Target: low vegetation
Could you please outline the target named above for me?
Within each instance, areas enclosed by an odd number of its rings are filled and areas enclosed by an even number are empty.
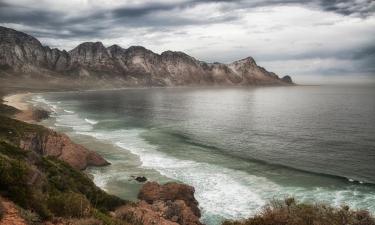
[[[375,225],[375,220],[371,216],[368,211],[358,211],[352,210],[347,206],[343,206],[338,208],[329,206],[325,204],[308,204],[296,202],[294,198],[288,198],[283,201],[273,201],[264,207],[264,209],[258,214],[248,219],[240,221],[226,221],[221,225]]]
[[[109,195],[100,189],[82,172],[74,169],[67,164],[57,159],[50,157],[41,157],[32,152],[26,152],[1,140],[0,142],[0,194],[8,198],[24,209],[24,213],[27,217],[34,218],[40,218],[40,220],[49,220],[55,217],[72,218],[96,218],[101,221],[107,221],[103,224],[121,224],[108,216],[108,212],[122,205],[127,204],[127,202],[115,196]],[[37,214],[30,214],[29,210]]]
[[[18,147],[23,136],[30,132],[42,133],[46,131],[45,127],[26,123],[12,119],[2,113],[6,107],[0,103],[0,195],[9,199],[19,206],[22,217],[31,224],[36,224],[46,220],[54,220],[57,218],[62,218],[66,221],[74,221],[74,224],[111,224],[115,225],[130,224],[124,221],[121,221],[109,216],[109,212],[122,205],[127,204],[127,202],[115,196],[108,194],[96,186],[90,178],[84,173],[73,168],[66,163],[53,157],[44,157],[35,152],[22,150]],[[0,207],[0,216],[3,213]]]

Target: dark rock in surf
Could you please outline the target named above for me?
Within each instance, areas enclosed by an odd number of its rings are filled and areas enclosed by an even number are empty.
[[[137,181],[141,183],[143,183],[147,181],[147,178],[143,176],[138,176],[134,179]]]

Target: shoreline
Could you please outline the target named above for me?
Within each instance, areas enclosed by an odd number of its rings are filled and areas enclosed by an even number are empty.
[[[105,157],[106,153],[97,148],[99,146],[107,146],[112,145],[102,141],[101,141],[91,136],[82,135],[78,134],[72,136],[69,132],[63,131],[50,126],[48,124],[51,118],[40,118],[34,114],[37,111],[43,111],[48,112],[43,109],[45,107],[39,108],[37,107],[30,102],[26,102],[28,98],[35,94],[39,94],[40,92],[27,92],[23,93],[8,93],[2,97],[3,103],[5,105],[16,108],[20,112],[16,112],[12,117],[17,120],[28,123],[32,124],[36,124],[44,127],[51,130],[68,136],[72,142],[82,146],[89,150],[94,152],[102,157],[106,160],[110,162],[109,158]],[[115,195],[124,199],[132,201],[136,201],[138,193],[140,189],[144,182],[136,182],[132,185],[127,187],[131,189],[130,193],[124,196],[124,195],[118,193],[108,192],[107,188],[100,184],[100,179],[102,179],[103,174],[100,174],[100,171],[106,168],[110,169],[109,166],[113,163],[111,163],[105,167],[99,166],[90,166],[81,171],[90,176],[92,181],[99,187],[109,193],[115,194]],[[138,156],[134,154],[127,150],[132,157],[137,158],[137,164],[141,163]],[[134,173],[129,177],[133,176],[135,177],[139,176],[143,176],[143,174]],[[109,146],[113,149],[123,149],[117,146]],[[83,140],[85,139],[91,140],[89,143]],[[85,91],[94,91],[92,90],[82,90]],[[120,90],[118,89],[110,89],[113,90]],[[77,92],[75,91],[67,91],[70,92]],[[94,182],[99,180],[99,183]],[[149,181],[155,181],[153,180],[148,180]],[[86,138],[81,138],[84,136]]]
[[[4,96],[3,95],[2,101],[3,99],[3,104],[13,107],[21,111],[24,111],[29,110],[32,108],[30,103],[27,103],[24,99],[32,95],[34,93],[28,92],[24,93],[8,94]]]
[[[6,95],[9,96],[15,96],[15,97],[8,99],[10,98],[6,99],[11,103],[9,104],[15,104],[17,105],[19,103],[28,105],[29,108],[31,108],[34,106],[31,102],[27,102],[27,97],[29,97],[34,94],[35,94],[39,93],[37,92],[33,93],[22,94]],[[84,144],[80,143],[81,142],[73,139],[75,138],[70,137],[73,141],[80,144],[84,146],[88,149],[93,150],[101,155],[100,150],[98,153],[97,149],[89,147]],[[95,183],[95,184],[109,193],[111,193],[109,190]],[[54,128],[52,128],[52,129],[62,133],[65,133],[66,135],[66,132],[57,130]],[[42,126],[47,127],[49,127],[44,124],[41,124]],[[90,173],[90,171],[89,170],[85,170],[86,173],[86,171]],[[117,196],[121,197],[120,195],[116,194]],[[90,136],[90,138],[96,139],[94,138]],[[91,167],[94,168],[98,168],[96,167]],[[193,186],[198,187],[194,185],[193,185]],[[102,169],[97,169],[100,170]],[[104,170],[106,171],[105,168]],[[98,142],[100,142],[99,140]],[[124,147],[123,149],[125,149]],[[129,151],[128,149],[127,151]],[[189,184],[191,185],[193,184]],[[105,153],[104,154],[105,156]]]
[[[14,108],[18,110],[13,116],[13,118],[21,121],[34,124],[32,123],[40,122],[41,120],[49,118],[50,111],[45,110],[41,108],[38,108],[34,106],[30,103],[25,100],[29,98],[36,93],[27,92],[26,93],[22,93],[10,94],[3,96],[2,101],[3,99],[3,104]]]

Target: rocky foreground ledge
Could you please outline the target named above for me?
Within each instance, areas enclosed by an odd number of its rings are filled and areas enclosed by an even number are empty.
[[[140,201],[136,204],[123,206],[116,210],[115,214],[117,218],[125,218],[130,216],[133,221],[140,221],[145,225],[152,225],[156,224],[165,225],[199,225],[203,224],[199,220],[201,216],[200,210],[198,207],[198,203],[194,196],[194,187],[185,184],[175,183],[169,183],[162,185],[155,182],[147,182],[142,188],[139,193],[138,197]]]

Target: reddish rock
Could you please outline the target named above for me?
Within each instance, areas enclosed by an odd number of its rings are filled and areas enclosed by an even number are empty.
[[[46,156],[54,156],[61,160],[66,162],[73,167],[77,169],[82,170],[89,166],[104,166],[110,164],[98,154],[94,152],[89,150],[82,146],[74,143],[70,139],[67,135],[58,133],[52,130],[46,129],[46,131],[41,134],[39,133],[31,133],[27,134],[22,138],[20,142],[19,147],[25,150],[30,150]]]
[[[198,217],[202,216],[198,207],[198,203],[194,196],[194,191],[195,193],[194,187],[185,184],[173,183],[169,183],[162,185],[157,184],[159,183],[153,182],[147,182],[142,188],[139,193],[138,198],[147,202],[151,204],[156,201],[160,200],[165,201],[171,200],[172,201],[181,200],[185,202],[187,206],[191,208],[192,212]]]
[[[201,225],[199,219],[201,215],[198,207],[198,203],[194,197],[194,188],[185,184],[171,183],[160,185],[154,182],[147,182],[141,189],[138,197],[141,201],[136,204],[124,206],[115,211],[116,217],[122,219],[128,219],[129,222],[139,221],[146,225],[162,224],[163,225],[174,225],[178,224],[183,225]]]
[[[178,223],[168,220],[162,216],[163,215],[159,212],[154,210],[152,206],[152,205],[149,204],[143,201],[142,201],[137,204],[133,205],[128,205],[118,208],[115,213],[115,217],[120,219],[125,220],[132,224],[135,224],[140,223],[144,225],[178,225]]]
[[[3,215],[1,219],[0,217],[0,225],[27,225],[26,221],[24,220],[20,214],[19,210],[16,205],[12,202],[8,200],[3,198],[0,195],[0,204],[3,210]]]

